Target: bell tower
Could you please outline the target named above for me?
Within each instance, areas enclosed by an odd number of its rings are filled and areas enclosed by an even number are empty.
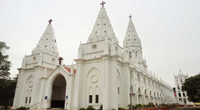
[[[142,51],[142,46],[141,41],[137,33],[133,23],[132,21],[132,17],[130,14],[129,19],[130,19],[129,22],[126,33],[125,38],[123,42],[123,45],[124,51],[127,55],[128,53],[128,58],[130,63],[134,64],[136,66],[143,68],[146,62],[143,58]]]

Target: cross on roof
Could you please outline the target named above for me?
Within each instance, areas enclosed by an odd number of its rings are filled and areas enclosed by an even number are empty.
[[[129,18],[131,19],[132,17],[130,14]]]
[[[48,22],[49,22],[50,25],[53,20],[51,19],[50,19]]]
[[[61,66],[61,61],[64,59],[62,57],[59,57],[58,61],[59,59],[59,63]]]
[[[102,5],[103,8],[105,3],[106,5],[106,2],[102,1],[103,2],[99,4]]]

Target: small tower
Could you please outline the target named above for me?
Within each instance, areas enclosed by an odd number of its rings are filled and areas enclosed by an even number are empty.
[[[130,18],[126,33],[125,38],[123,42],[123,47],[126,48],[134,46],[137,47],[141,47],[141,41],[137,34],[136,30],[132,21],[132,17],[130,14],[129,18]]]
[[[179,70],[178,75],[174,75],[175,85],[175,89],[177,101],[180,105],[188,106],[186,105],[193,105],[193,103],[188,101],[188,97],[186,92],[182,91],[182,87],[184,82],[186,81],[184,80],[188,78],[188,75],[183,73],[183,71]]]
[[[141,41],[137,34],[136,30],[132,21],[132,17],[130,14],[129,18],[130,18],[126,33],[123,43],[123,45],[125,52],[127,52],[129,55],[130,62],[132,62],[137,66],[141,68],[144,68],[143,59],[142,52],[142,48]]]
[[[58,49],[56,43],[55,34],[51,24],[52,20],[50,19],[47,27],[39,41],[37,45],[33,50],[31,55],[25,55],[23,59],[21,68],[18,68],[19,72],[19,79],[20,79],[17,84],[14,101],[13,108],[16,108],[20,106],[18,105],[23,106],[30,107],[35,104],[38,103],[38,100],[36,100],[41,96],[37,94],[41,94],[42,90],[40,87],[42,88],[45,86],[41,85],[43,86],[39,85],[45,83],[40,83],[40,81],[44,82],[45,77],[49,76],[59,63],[58,59],[59,57]],[[39,89],[40,91],[40,92],[38,91]]]
[[[22,63],[22,68],[31,68],[37,65],[38,65],[54,69],[59,63],[58,64],[58,59],[59,55],[58,48],[56,44],[56,42],[54,30],[52,26],[52,20],[50,19],[46,29],[42,35],[39,41],[36,46],[32,51],[32,54],[30,55],[25,56]]]

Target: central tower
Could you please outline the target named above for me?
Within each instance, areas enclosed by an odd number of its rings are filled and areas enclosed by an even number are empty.
[[[113,29],[106,11],[105,6],[105,2],[103,2],[102,1],[100,10],[95,23],[92,31],[88,38],[87,42],[82,44],[80,44],[79,49],[78,58],[76,59],[75,60],[77,64],[77,71],[76,78],[77,90],[75,90],[75,95],[76,99],[75,103],[75,107],[80,108],[84,108],[90,105],[96,108],[97,110],[102,105],[103,105],[103,109],[105,110],[113,108],[118,108],[119,105],[122,104],[119,100],[122,93],[121,92],[119,92],[121,88],[121,83],[120,85],[121,79],[120,70],[117,71],[118,66],[117,61],[121,61],[123,60],[122,56],[123,48],[118,45],[118,40]]]

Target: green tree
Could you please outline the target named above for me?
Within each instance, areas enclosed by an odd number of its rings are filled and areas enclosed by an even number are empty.
[[[6,44],[5,42],[1,42],[0,40],[0,105],[3,105],[5,108],[7,110],[8,105],[12,105],[13,103],[13,102],[15,91],[16,86],[17,78],[14,80],[9,80],[10,78],[10,74],[9,70],[10,72],[11,62],[7,60],[9,56],[5,54],[7,53],[5,51],[9,49],[9,48]]]
[[[13,101],[15,92],[16,86],[17,81],[15,80],[0,79],[0,100],[1,98],[0,103],[1,106],[2,104],[5,108],[5,110],[7,110],[7,108],[10,104],[10,106],[13,105]]]
[[[187,92],[188,98],[189,96],[189,101],[196,102],[200,102],[200,74],[198,74],[198,75],[187,78],[184,83],[182,87],[182,90]]]
[[[4,53],[7,53],[4,51],[9,49],[9,48],[6,44],[5,42],[1,42],[0,40],[0,78],[9,78],[10,73],[9,70],[10,72],[11,63],[12,62],[8,61],[8,57],[10,57]]]

